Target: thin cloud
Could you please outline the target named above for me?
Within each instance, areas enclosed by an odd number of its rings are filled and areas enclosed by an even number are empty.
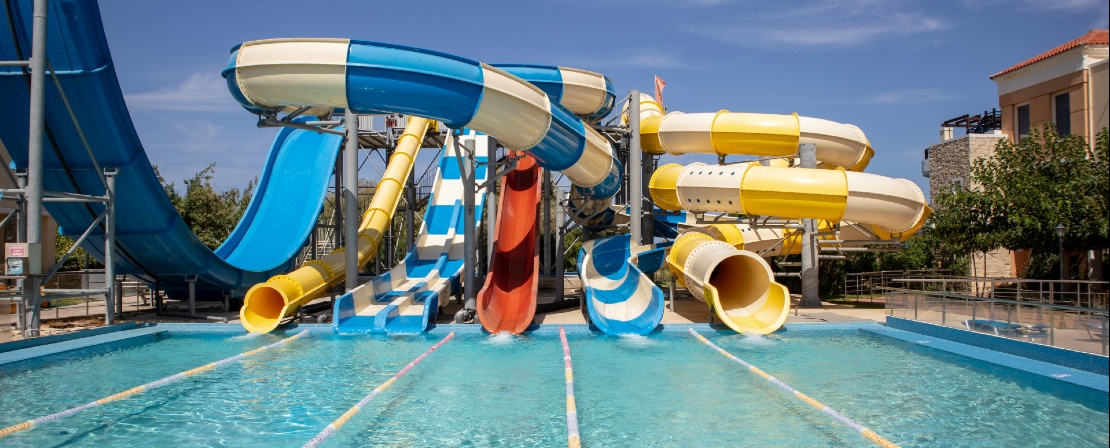
[[[860,102],[864,104],[885,105],[904,105],[928,103],[951,100],[956,98],[956,96],[942,89],[936,88],[922,88],[887,92],[876,94],[864,99]]]
[[[1110,5],[1106,0],[1054,0],[1050,1],[1038,0],[969,0],[964,2],[965,6],[971,9],[989,9],[1001,7],[1012,8],[1019,11],[1030,12],[1056,11],[1069,13],[1095,11],[1105,12]]]
[[[568,61],[567,66],[578,68],[589,69],[643,68],[665,69],[684,68],[691,68],[688,64],[684,63],[674,55],[654,49],[637,49],[607,58],[578,58]]]
[[[687,0],[683,1],[661,0],[596,0],[587,3],[594,5],[598,4],[612,6],[655,7],[694,8],[716,6],[726,4],[731,2],[731,0]]]
[[[726,25],[701,25],[686,28],[687,32],[738,45],[770,49],[801,46],[829,48],[854,46],[889,39],[929,33],[945,29],[949,26],[944,20],[916,9],[912,1],[845,0],[833,2],[808,2],[800,7],[747,14]]]
[[[152,91],[125,95],[126,101],[129,107],[139,109],[196,112],[241,112],[240,108],[229,92],[224,79],[217,74],[204,72],[192,74],[180,84]]]

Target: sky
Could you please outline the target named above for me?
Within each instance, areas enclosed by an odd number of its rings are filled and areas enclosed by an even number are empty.
[[[928,182],[920,172],[924,149],[938,141],[941,121],[998,107],[996,85],[988,76],[1095,29],[1108,27],[1110,0],[858,0],[768,2],[753,0],[681,0],[367,1],[100,0],[101,13],[120,84],[146,151],[166,179],[177,183],[216,161],[216,183],[219,188],[242,187],[257,176],[276,130],[256,128],[256,117],[242,109],[231,97],[219,73],[227,64],[230,48],[244,41],[284,37],[334,37],[395,43],[440,51],[488,63],[527,63],[581,68],[610,76],[620,98],[634,88],[651,94],[654,74],[665,80],[664,102],[669,111],[792,113],[858,125],[877,152],[867,172],[912,180],[928,192]],[[685,163],[704,159],[686,156],[667,160]]]

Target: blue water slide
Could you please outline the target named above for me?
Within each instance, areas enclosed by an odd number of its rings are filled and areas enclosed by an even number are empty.
[[[667,245],[631,246],[631,236],[626,234],[586,242],[579,251],[577,267],[581,279],[589,318],[592,324],[605,334],[647,334],[656,329],[661,322],[664,310],[664,294],[648,275],[661,268]]]
[[[333,310],[334,330],[340,334],[415,333],[426,331],[434,322],[441,303],[459,290],[464,266],[463,253],[463,237],[468,226],[478,228],[484,208],[484,193],[475,194],[475,220],[469,222],[465,220],[462,177],[459,168],[459,156],[455,154],[450,141],[439,161],[432,193],[415,243],[404,259],[389,271],[339,297]],[[474,174],[479,184],[488,178],[489,173],[486,156],[476,156],[478,166]]]
[[[328,85],[338,93],[340,86],[344,98],[329,96],[313,98],[310,105],[348,108],[360,114],[402,113],[437,120],[454,129],[466,127],[491,134],[507,146],[524,151],[533,157],[546,169],[561,171],[588,197],[598,199],[613,198],[620,186],[620,168],[604,158],[613,159],[612,147],[600,136],[588,137],[596,133],[571,112],[545,95],[541,99],[523,90],[530,100],[536,100],[545,107],[516,110],[503,109],[487,99],[492,87],[487,84],[487,67],[476,61],[436,51],[387,43],[351,40],[341,44],[347,46],[344,61],[327,61],[327,64],[342,64],[342,86]],[[235,48],[223,73],[232,96],[250,111],[270,110],[275,111],[297,101],[268,97],[278,85],[294,86],[305,78],[295,75],[299,62],[273,56],[281,50],[263,51],[267,56],[249,56],[254,49],[266,45],[301,44],[310,39],[293,42],[280,40],[247,42]],[[515,118],[530,126],[542,121],[546,127],[532,142],[513,134],[520,130],[521,126],[509,126]],[[265,61],[240,66],[240,58]],[[251,98],[265,98],[269,103],[253,103]],[[338,44],[334,39],[316,41],[329,45]],[[268,91],[260,95],[251,89]],[[487,102],[496,106],[482,107]]]
[[[524,64],[492,64],[493,66],[512,74],[536,86],[548,94],[552,101],[562,103],[566,86],[564,82],[563,68],[555,66]],[[610,113],[615,104],[616,95],[614,87],[609,77],[604,77],[605,89],[605,97],[597,109],[588,113],[579,113],[580,116],[591,122],[595,122],[603,118]]]
[[[255,193],[242,220],[224,245],[212,252],[194,235],[169,201],[141,145],[124,100],[107,45],[97,2],[78,0],[50,0],[48,19],[47,55],[61,90],[48,75],[46,85],[44,163],[44,190],[103,196],[105,190],[78,130],[82,131],[99,167],[120,169],[116,179],[117,272],[135,275],[170,291],[186,288],[186,279],[195,276],[198,291],[232,291],[257,283],[288,269],[315,223],[341,141],[341,137],[304,131],[280,130],[270,150]],[[0,67],[0,138],[18,168],[28,166],[29,75],[25,67]],[[27,60],[31,52],[32,0],[3,1],[5,20],[0,20],[0,60]],[[44,206],[66,235],[83,232],[103,210],[102,204],[49,202]],[[96,229],[82,247],[102,260],[104,233]],[[72,117],[62,97],[72,106]]]

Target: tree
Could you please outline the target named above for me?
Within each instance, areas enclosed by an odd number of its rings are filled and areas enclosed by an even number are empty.
[[[212,163],[191,178],[184,180],[185,188],[184,194],[179,193],[173,183],[167,183],[155,165],[154,169],[170,201],[186,223],[203,243],[211,249],[217,248],[231,233],[245,212],[251,200],[256,180],[252,180],[244,190],[232,188],[218,192],[212,181],[216,165]]]
[[[1035,258],[1054,256],[1057,250],[1056,224],[1062,224],[1068,229],[1063,242],[1067,252],[1076,253],[1107,248],[1109,239],[1108,199],[1110,195],[1110,168],[1107,164],[1110,141],[1106,127],[1097,134],[1093,148],[1079,135],[1058,135],[1053,125],[1046,125],[1043,130],[1034,130],[1015,145],[1004,139],[997,146],[993,157],[976,160],[972,167],[972,187],[943,193],[934,198],[937,210],[931,218],[943,252],[962,255],[998,249],[1032,249]]]

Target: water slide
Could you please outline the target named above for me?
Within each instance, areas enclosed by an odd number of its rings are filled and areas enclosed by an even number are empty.
[[[274,276],[265,282],[254,285],[247,292],[240,313],[241,323],[251,333],[267,333],[275,329],[282,320],[294,314],[299,307],[324,294],[331,287],[345,278],[345,250],[355,249],[360,267],[376,255],[378,245],[391,222],[406,182],[412,170],[414,160],[430,124],[426,118],[411,117],[398,142],[360,224],[356,245],[337,249],[322,259],[307,261],[299,268],[291,272]]]
[[[501,189],[494,236],[495,240],[489,267],[489,273],[477,299],[477,313],[482,326],[493,335],[504,332],[515,334],[523,332],[532,322],[536,308],[539,264],[537,238],[537,230],[539,225],[538,206],[541,201],[541,170],[535,160],[524,155],[517,163],[516,168],[505,176]]]
[[[311,106],[345,108],[361,114],[401,113],[438,120],[453,129],[468,128],[494,137],[507,149],[522,151],[536,159],[542,168],[563,172],[579,195],[597,200],[608,200],[619,190],[621,173],[609,142],[540,88],[502,69],[444,53],[392,44],[343,39],[295,38],[245,42],[234,49],[224,76],[233,96],[250,111],[276,111],[288,106]]]
[[[43,188],[47,191],[103,196],[105,188],[95,167],[120,169],[116,177],[116,273],[135,275],[170,292],[186,290],[187,280],[195,276],[198,295],[238,290],[287,270],[315,224],[341,142],[338,137],[288,129],[279,132],[269,152],[248,210],[228,240],[214,252],[196,237],[170,203],[139,140],[124,99],[107,44],[96,1],[51,0],[46,50],[57,81],[47,75],[46,91]],[[0,66],[0,96],[4,105],[0,112],[0,139],[18,168],[28,166],[29,92],[30,78],[26,67]],[[32,0],[13,0],[2,3],[6,20],[0,20],[0,60],[27,60],[31,55]],[[95,221],[104,208],[100,203],[46,202],[44,207],[58,223],[63,235],[77,236]],[[103,261],[104,232],[96,229],[81,247]]]
[[[668,164],[656,170],[649,183],[650,193],[658,207],[671,211],[713,212],[792,219],[812,218],[835,223],[848,222],[850,227],[883,239],[906,238],[920,228],[931,212],[920,189],[910,181],[857,172],[865,168],[874,152],[863,133],[855,126],[793,115],[781,115],[720,112],[713,114],[662,114],[662,108],[648,96],[641,97],[641,125],[645,151],[656,153],[684,154],[689,153],[741,154],[782,157],[794,154],[801,143],[815,143],[818,160],[824,169],[805,169],[749,163],[710,165],[695,163],[687,166]],[[711,305],[721,320],[735,330],[747,333],[765,333],[781,327],[790,304],[784,288],[774,281],[768,264],[755,253],[735,247],[744,243],[743,229],[732,229],[732,245],[703,233],[687,233],[675,241],[667,260],[672,272],[696,297]]]
[[[459,167],[463,160],[457,151],[454,135],[449,135],[440,159],[431,197],[420,230],[413,248],[399,264],[386,273],[338,298],[333,311],[333,322],[339,334],[394,333],[412,333],[425,331],[438,313],[439,306],[452,294],[458,291],[464,262],[464,235],[467,226],[477,228],[483,208],[485,195],[482,190],[474,191],[475,221],[466,222],[464,212],[464,187]],[[485,148],[492,144],[488,135],[469,132],[460,137],[459,145]],[[479,165],[475,172],[475,182],[480,184],[488,178],[487,166]],[[477,161],[484,164],[487,160],[486,156],[476,155]]]
[[[590,323],[606,334],[646,334],[654,330],[660,324],[664,311],[664,294],[649,276],[662,267],[668,244],[652,245],[632,245],[630,235],[624,234],[585,242],[579,252],[577,268],[583,283],[583,293],[586,300]]]

